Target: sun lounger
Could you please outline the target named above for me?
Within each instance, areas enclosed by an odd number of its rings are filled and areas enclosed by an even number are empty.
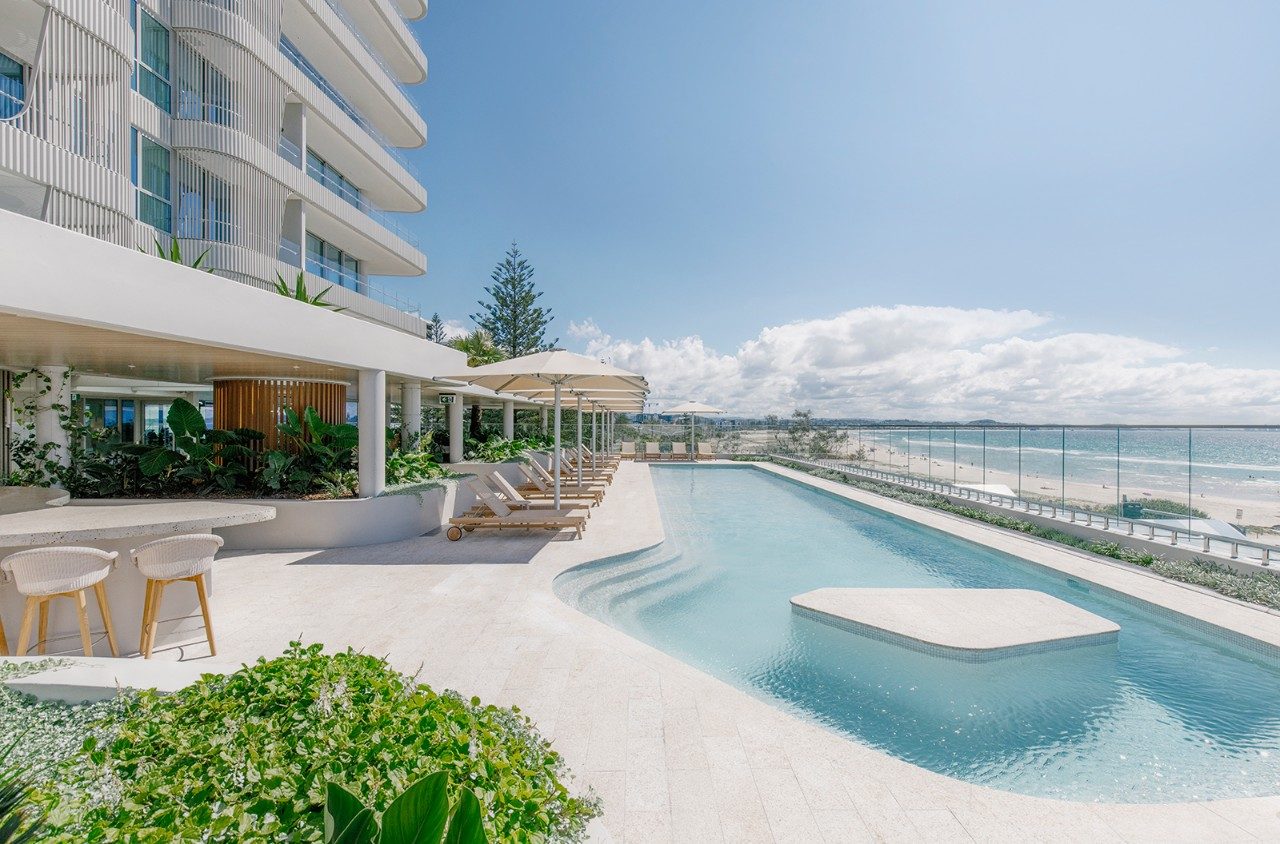
[[[478,478],[469,478],[466,483],[492,510],[492,515],[467,514],[449,519],[450,526],[445,533],[450,541],[459,541],[466,532],[482,528],[509,529],[538,529],[559,530],[567,528],[574,530],[581,539],[587,517],[564,510],[532,510],[515,512],[504,503]]]
[[[716,455],[709,444],[701,442],[697,444],[697,452],[696,457],[700,460],[712,460],[716,459]]]
[[[513,510],[554,509],[554,503],[539,497],[527,497],[518,491],[504,476],[497,472],[493,472],[486,478],[505,498],[504,502]],[[586,500],[579,498],[568,499],[562,496],[561,509],[570,510],[588,510],[595,504],[595,500]],[[584,515],[591,516],[588,511]]]
[[[660,452],[658,443],[650,442],[644,442],[644,456],[645,460],[659,460],[662,456]]]
[[[554,496],[553,477],[537,463],[523,463],[519,466],[529,480],[531,487],[546,496]],[[571,496],[577,498],[592,498],[598,503],[602,502],[606,488],[602,485],[586,485],[567,484],[561,483],[561,499]],[[528,489],[521,487],[521,491],[531,494]]]
[[[584,466],[590,466],[594,460],[595,465],[598,467],[602,466],[616,471],[620,464],[620,458],[615,456],[608,455],[601,453],[593,453],[591,449],[583,448],[584,462]]]
[[[671,460],[688,460],[689,457],[686,444],[682,441],[672,443],[672,451],[670,457]]]
[[[621,444],[620,459],[625,459],[635,460],[637,455],[634,442],[622,442]]]

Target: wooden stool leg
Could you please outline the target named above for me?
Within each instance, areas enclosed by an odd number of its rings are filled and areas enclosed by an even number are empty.
[[[156,581],[153,597],[151,613],[151,617],[149,621],[146,646],[144,657],[148,659],[151,657],[157,633],[158,623],[166,581]]]
[[[51,600],[46,598],[40,602],[39,606],[38,619],[37,653],[41,655],[45,654],[47,649],[47,635],[49,608]]]
[[[149,579],[146,582],[143,608],[138,651],[140,655],[145,655],[146,647],[146,639],[148,631],[153,601],[154,588],[154,582]]]
[[[118,657],[119,653],[114,632],[106,595],[104,584],[100,582],[94,585],[95,593],[112,657]]]
[[[192,578],[196,586],[197,591],[206,630],[206,637],[209,645],[211,656],[216,656],[217,653],[212,629],[211,618],[203,575],[198,575]]]
[[[88,620],[87,607],[87,602],[84,590],[78,590],[75,594],[75,598],[84,655],[89,657],[93,656],[93,649]]]
[[[39,599],[34,596],[27,597],[20,629],[17,656],[25,656],[29,646],[31,629]]]

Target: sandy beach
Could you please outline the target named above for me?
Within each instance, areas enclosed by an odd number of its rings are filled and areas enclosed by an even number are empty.
[[[1026,472],[1019,478],[1017,472],[987,466],[984,479],[983,466],[962,460],[954,466],[950,458],[935,453],[930,460],[925,454],[911,453],[910,458],[911,476],[968,484],[1002,484],[1029,500],[1062,501],[1079,506],[1090,504],[1114,506],[1122,495],[1134,502],[1155,498],[1170,499],[1186,504],[1187,487],[1176,488],[1149,484],[1128,486],[1121,481],[1118,497],[1115,484],[1090,483],[1072,479],[1068,473],[1064,487],[1061,475],[1045,475]],[[1280,493],[1268,499],[1244,490],[1238,495],[1196,491],[1193,486],[1191,503],[1193,507],[1232,524],[1249,526],[1249,537],[1268,542],[1280,541],[1280,531],[1268,530],[1274,525],[1280,525]],[[868,450],[867,459],[860,463],[866,467],[906,474],[908,459],[903,451],[882,444],[873,452]],[[744,443],[755,443],[756,447],[763,445],[767,432],[753,438],[750,432],[743,437]]]

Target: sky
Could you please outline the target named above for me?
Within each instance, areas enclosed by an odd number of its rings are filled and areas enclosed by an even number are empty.
[[[427,276],[396,285],[425,309],[466,327],[491,269],[514,239],[533,265],[560,344],[645,373],[654,385],[654,407],[696,398],[748,415],[810,407],[819,416],[1085,422],[1280,422],[1280,345],[1276,341],[1280,231],[1280,3],[896,2],[709,0],[628,4],[581,0],[436,0],[415,28],[430,61],[429,80],[409,90],[429,122],[429,143],[411,154],[430,195],[428,211],[411,219],[430,261]]]

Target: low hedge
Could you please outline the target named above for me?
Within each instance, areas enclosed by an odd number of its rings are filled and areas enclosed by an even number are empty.
[[[227,676],[208,675],[182,691],[167,695],[149,691],[127,698],[117,719],[84,740],[83,751],[65,762],[40,794],[57,841],[322,841],[325,785],[336,781],[379,812],[410,783],[441,769],[476,792],[485,810],[484,827],[491,841],[532,842],[581,840],[588,820],[599,812],[597,800],[569,793],[563,761],[518,710],[483,705],[448,692],[440,694],[394,671],[385,660],[349,651],[325,655],[321,646],[293,643],[283,657],[260,661]]]
[[[1188,561],[1167,559],[1162,556],[1108,541],[1089,540],[1011,516],[957,504],[942,495],[908,489],[828,469],[818,469],[794,462],[771,458],[770,462],[906,503],[927,507],[1033,536],[1077,549],[1147,568],[1167,578],[1204,587],[1236,599],[1280,610],[1280,574],[1269,571],[1243,573],[1215,561],[1200,559]]]

